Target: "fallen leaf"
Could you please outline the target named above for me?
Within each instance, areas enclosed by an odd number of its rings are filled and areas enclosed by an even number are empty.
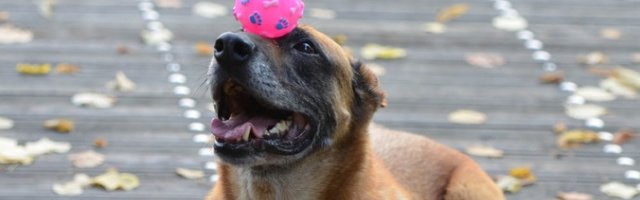
[[[93,184],[101,187],[108,191],[113,191],[117,189],[127,190],[131,190],[136,188],[140,185],[139,180],[135,175],[127,173],[121,173],[117,171],[119,170],[113,169],[108,169],[105,173],[100,175],[93,178],[91,182]]]
[[[568,130],[570,131],[566,131],[559,136],[557,140],[557,145],[562,148],[572,148],[580,146],[582,144],[596,143],[596,142],[600,141],[598,134],[593,131],[587,130]]]
[[[401,48],[392,47],[388,46],[384,46],[376,44],[366,44],[361,50],[361,56],[365,59],[369,60],[378,59],[390,60],[391,59],[397,59],[402,58],[406,56],[406,50]]]
[[[31,31],[18,28],[15,27],[9,24],[3,24],[5,25],[0,25],[0,44],[9,44],[26,43],[32,41],[33,37],[33,33]]]
[[[597,52],[592,52],[578,57],[578,62],[585,65],[589,65],[608,64],[609,62],[609,56],[606,54],[605,53],[596,51]]]
[[[71,144],[66,142],[59,142],[53,141],[47,138],[43,138],[35,142],[28,142],[25,144],[25,148],[30,155],[34,156],[38,156],[51,153],[67,153],[71,148]]]
[[[521,182],[523,186],[529,185],[534,183],[536,179],[536,178],[532,172],[529,167],[518,167],[514,168],[511,168],[509,172],[509,175],[512,177],[520,179]]]
[[[539,78],[540,82],[546,84],[560,84],[564,79],[564,73],[562,72],[546,72]]]
[[[593,199],[592,195],[584,193],[572,192],[560,192],[557,194],[557,198],[560,200],[593,200]]]
[[[629,129],[620,129],[622,130],[618,130],[614,135],[614,138],[612,142],[614,144],[621,145],[635,138],[636,134],[637,133],[633,130]]]
[[[80,70],[81,69],[77,66],[72,64],[65,63],[61,63],[56,65],[56,73],[61,74],[74,74],[79,72]]]
[[[451,113],[450,113],[448,118],[450,122],[458,124],[482,124],[486,122],[487,118],[485,114],[477,111],[471,110],[458,110]]]
[[[616,197],[624,199],[631,199],[637,195],[638,195],[639,191],[635,188],[631,186],[629,186],[619,182],[610,182],[600,186],[600,191],[612,197]]]
[[[613,70],[608,68],[606,68],[599,66],[592,66],[588,68],[588,71],[593,74],[603,77],[607,77],[612,76],[613,72]]]
[[[104,155],[103,155],[92,150],[88,150],[83,152],[71,154],[67,158],[72,162],[75,167],[80,168],[91,168],[96,167],[102,164],[105,160]]]
[[[16,140],[8,138],[0,137],[0,164],[18,164],[27,165],[33,163],[33,156],[22,146],[20,146]]]
[[[336,12],[332,10],[327,9],[311,8],[309,16],[311,17],[321,19],[335,19],[336,17]]]
[[[40,0],[40,2],[38,4],[38,10],[41,16],[42,16],[47,19],[51,18],[54,12],[54,7],[56,3],[56,1],[54,0]]]
[[[499,188],[506,192],[511,193],[515,193],[519,192],[522,188],[523,187],[522,182],[518,179],[514,177],[508,176],[500,176],[496,182]]]
[[[504,58],[499,54],[493,53],[473,53],[471,54],[467,54],[465,59],[467,63],[471,65],[476,67],[487,68],[494,68],[499,67],[505,64]]]
[[[74,180],[64,183],[57,183],[52,186],[54,193],[64,196],[75,196],[79,195],[83,193],[83,188],[89,185],[91,180],[89,176],[85,174],[77,174],[74,176]]]
[[[470,146],[465,149],[465,152],[470,155],[483,157],[492,158],[501,158],[504,156],[504,152],[501,150],[494,148],[495,147],[476,145],[472,145],[474,146]]]
[[[431,23],[427,23],[422,26],[422,30],[428,33],[439,34],[446,32],[447,28],[447,27],[445,24],[437,22],[429,22]]]
[[[373,63],[369,63],[365,66],[370,70],[377,76],[379,77],[384,75],[386,74],[386,70],[383,66]]]
[[[43,127],[44,125],[44,128],[53,130],[60,133],[69,133],[73,131],[75,127],[74,122],[74,121],[67,119],[52,119],[44,122]]]
[[[586,104],[582,105],[569,105],[565,107],[565,113],[569,116],[575,119],[585,120],[586,119],[599,117],[606,114],[607,113],[607,109],[601,106],[590,104]]]
[[[136,84],[125,75],[122,71],[117,71],[115,79],[107,83],[107,87],[113,90],[115,90],[123,92],[129,92],[135,90]]]
[[[8,118],[2,117],[0,117],[0,130],[7,130],[12,129],[14,125],[14,121]]]
[[[553,129],[554,133],[559,134],[563,133],[563,132],[567,131],[568,128],[566,124],[561,122],[557,123],[553,126]]]
[[[439,12],[436,18],[436,21],[440,23],[445,23],[453,20],[468,12],[469,8],[468,4],[459,3],[461,4],[455,4],[446,8]]]
[[[203,56],[211,57],[214,53],[214,49],[211,45],[206,42],[197,42],[194,46],[195,51],[198,55]]]
[[[97,148],[104,148],[108,146],[108,141],[104,139],[98,139],[94,140],[94,146]]]
[[[600,36],[605,39],[613,40],[617,40],[621,38],[622,34],[622,33],[619,29],[611,28],[605,28],[600,31]]]
[[[183,1],[181,0],[156,0],[156,4],[161,8],[181,8],[183,5]]]
[[[602,89],[603,89],[615,95],[624,97],[628,99],[636,99],[638,95],[636,90],[635,89],[631,87],[621,83],[617,80],[614,78],[608,78],[603,80],[599,84]]]
[[[152,31],[150,30],[144,30],[141,32],[141,36],[145,44],[154,46],[163,43],[167,42],[173,39],[174,35],[171,31],[165,28],[160,28],[162,29]]]
[[[528,22],[523,18],[519,16],[498,16],[500,17],[495,17],[492,22],[494,27],[501,30],[510,31],[517,31],[525,29],[528,27]]]
[[[640,73],[636,71],[627,68],[619,67],[615,69],[614,68],[613,77],[620,82],[633,88],[636,90],[640,90]]]
[[[196,15],[201,17],[210,18],[215,18],[227,15],[228,11],[228,10],[225,6],[218,4],[210,2],[197,2],[193,7],[193,8],[192,12]]]
[[[131,49],[128,47],[124,45],[118,45],[116,48],[116,52],[120,55],[124,55],[129,54],[131,53]]]
[[[72,103],[77,106],[81,107],[85,107],[102,108],[100,109],[108,108],[112,107],[115,103],[116,102],[116,98],[115,97],[111,97],[103,94],[93,93],[77,93],[79,94],[75,94],[72,98]]]
[[[10,17],[10,14],[8,12],[0,11],[0,23],[8,21]]]
[[[50,73],[51,69],[51,65],[49,64],[32,64],[20,63],[16,65],[16,71],[22,74],[29,75],[45,75]]]
[[[203,171],[199,170],[195,170],[183,168],[176,168],[176,173],[182,177],[188,179],[199,179],[204,177],[205,175]]]
[[[616,99],[616,96],[610,93],[603,89],[596,87],[582,87],[577,89],[574,93],[574,94],[585,98],[585,100],[596,102],[602,102],[611,101]]]

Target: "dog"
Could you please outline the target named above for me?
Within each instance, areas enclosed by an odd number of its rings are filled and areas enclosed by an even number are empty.
[[[377,78],[365,65],[351,57],[343,48],[326,35],[307,25],[301,25],[285,36],[275,39],[268,39],[240,31],[224,33],[214,43],[215,54],[208,75],[217,115],[212,121],[213,146],[218,164],[219,180],[205,198],[211,200],[230,200],[241,199],[268,200],[272,199],[301,200],[329,199],[336,200],[422,199],[431,200],[504,200],[502,191],[498,189],[490,177],[472,160],[459,152],[421,136],[387,129],[371,123],[372,117],[377,109],[386,105],[385,94],[379,87]]]

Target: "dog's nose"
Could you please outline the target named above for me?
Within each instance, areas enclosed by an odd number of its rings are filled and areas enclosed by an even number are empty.
[[[229,32],[227,32],[219,36],[214,45],[215,51],[214,55],[218,63],[225,65],[234,65],[241,64],[247,61],[251,56],[254,53],[255,45],[248,36]]]

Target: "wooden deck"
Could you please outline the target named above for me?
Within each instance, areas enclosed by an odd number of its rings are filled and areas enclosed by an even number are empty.
[[[194,143],[193,138],[199,131],[189,131],[189,123],[198,122],[207,125],[213,115],[207,108],[210,98],[206,87],[201,87],[210,58],[194,54],[193,45],[199,41],[212,42],[220,33],[240,28],[230,15],[212,20],[194,16],[190,10],[195,0],[185,0],[183,9],[159,9],[160,21],[175,33],[172,52],[187,78],[187,84],[202,116],[198,119],[188,119],[183,116],[185,110],[177,105],[181,97],[172,93],[175,85],[166,81],[169,74],[161,53],[141,42],[139,35],[146,25],[138,8],[138,0],[58,0],[53,17],[48,20],[40,16],[33,1],[0,0],[0,11],[9,11],[13,25],[34,31],[35,39],[31,43],[0,46],[0,115],[14,119],[16,123],[15,129],[0,131],[0,136],[30,141],[45,137],[74,144],[71,152],[92,149],[93,139],[102,138],[109,140],[110,147],[98,151],[106,155],[105,165],[91,169],[74,169],[64,154],[44,155],[28,166],[0,166],[0,199],[201,199],[212,185],[208,180],[187,180],[174,175],[175,167],[202,169],[209,175],[216,173],[204,167],[211,157],[198,154],[208,144]],[[490,1],[396,0],[392,1],[374,0],[306,0],[307,7],[336,10],[337,18],[333,20],[306,17],[304,21],[331,35],[343,34],[349,37],[348,45],[357,50],[368,42],[397,46],[408,49],[407,58],[390,61],[375,61],[386,68],[387,73],[381,78],[383,88],[388,92],[389,107],[376,114],[375,122],[394,128],[422,134],[459,149],[472,144],[486,144],[505,150],[506,156],[501,159],[474,158],[492,175],[505,174],[510,167],[530,166],[539,179],[537,183],[507,198],[533,200],[552,199],[558,191],[575,191],[591,193],[598,199],[609,199],[598,191],[599,185],[608,180],[616,180],[635,185],[640,181],[624,179],[624,171],[639,168],[616,165],[617,156],[603,153],[601,144],[584,146],[556,160],[555,136],[550,127],[557,122],[564,122],[579,128],[583,122],[566,117],[562,106],[567,94],[553,86],[540,84],[537,77],[543,72],[514,33],[495,29],[491,24],[492,17],[499,15]],[[638,1],[572,0],[519,0],[511,3],[529,21],[531,29],[569,79],[583,85],[597,85],[600,78],[591,74],[576,62],[576,56],[597,50],[609,53],[613,63],[640,70],[640,65],[631,63],[631,52],[640,52],[640,22]],[[126,192],[107,192],[93,188],[86,189],[84,194],[74,197],[56,196],[51,189],[52,184],[69,180],[76,173],[100,174],[109,166],[140,175],[141,188]],[[603,104],[612,111],[603,118],[609,131],[625,128],[640,129],[640,101],[622,99]],[[454,3],[468,3],[471,7],[469,12],[450,24],[446,33],[438,35],[425,34],[419,27],[424,23],[432,21],[438,10]],[[82,66],[80,74],[70,75],[51,74],[41,77],[22,76],[15,72],[15,65],[22,62],[33,63],[70,63]],[[74,93],[92,91],[116,94],[120,99],[114,108],[104,110],[79,108],[69,102]],[[503,55],[507,64],[494,70],[470,67],[463,59],[470,52],[494,52]],[[480,110],[488,115],[488,123],[481,125],[455,125],[447,121],[448,113],[461,108]],[[113,93],[103,86],[117,71],[123,71],[139,85],[133,93]],[[77,130],[69,135],[53,133],[40,128],[44,119],[66,117],[76,120]],[[624,34],[621,40],[607,40],[600,38],[599,31],[607,27],[619,28]],[[624,156],[640,158],[640,140],[624,145]],[[128,55],[117,55],[116,48],[121,45],[129,47],[132,52]],[[231,7],[232,0],[214,1]]]

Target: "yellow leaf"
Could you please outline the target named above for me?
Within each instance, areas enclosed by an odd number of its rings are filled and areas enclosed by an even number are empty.
[[[195,170],[183,168],[176,168],[176,173],[182,177],[183,177],[187,179],[199,179],[204,177],[205,175],[203,171],[199,170]]]
[[[481,124],[485,123],[487,119],[486,114],[477,111],[471,110],[458,110],[451,113],[450,113],[448,118],[450,122],[458,124]]]
[[[464,4],[460,3],[462,4],[455,4],[444,9],[445,10],[440,11],[436,19],[437,22],[444,23],[451,21],[457,18],[469,11],[469,6],[468,4]]]
[[[557,141],[557,145],[562,148],[567,148],[576,147],[582,144],[595,143],[599,141],[600,140],[598,136],[598,134],[593,131],[587,130],[571,130],[563,133],[558,137]]]
[[[384,59],[386,60],[402,58],[406,56],[406,50],[399,48],[387,46],[384,46],[376,44],[366,44],[361,50],[361,56],[365,59],[369,60],[378,59]]]
[[[67,119],[52,119],[44,122],[44,128],[53,130],[60,133],[69,133],[73,131],[75,127],[74,122],[74,121]]]
[[[16,65],[16,71],[22,74],[29,75],[45,75],[50,73],[51,69],[51,65],[49,64],[31,64],[21,63]]]

